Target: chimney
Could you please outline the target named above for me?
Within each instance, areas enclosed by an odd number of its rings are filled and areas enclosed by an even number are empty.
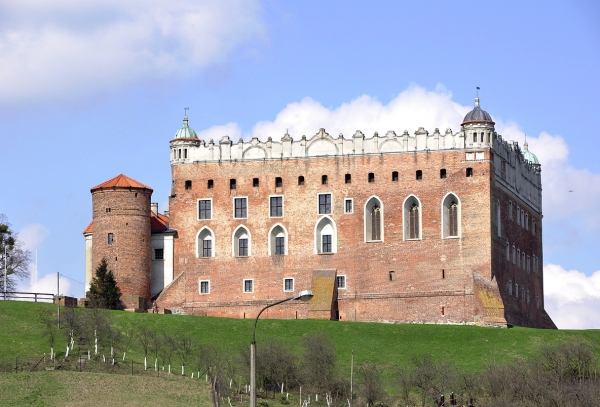
[[[151,203],[151,211],[156,215],[158,215],[158,203]]]
[[[169,215],[169,211],[164,211],[164,217],[165,215],[168,219]]]

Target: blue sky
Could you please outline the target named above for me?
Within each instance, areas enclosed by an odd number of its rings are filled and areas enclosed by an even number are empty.
[[[304,1],[115,1],[32,0],[0,3],[0,149],[3,159],[0,196],[0,213],[5,213],[28,247],[38,254],[38,291],[54,289],[56,271],[69,278],[60,284],[72,295],[83,296],[84,264],[84,240],[81,233],[92,218],[90,188],[121,173],[153,187],[160,211],[167,209],[170,180],[169,141],[180,126],[184,107],[189,107],[190,125],[205,138],[240,137],[280,138],[288,127],[292,137],[311,136],[324,126],[331,134],[396,130],[413,132],[419,127],[459,130],[461,116],[472,107],[475,87],[479,86],[482,107],[492,115],[502,136],[523,143],[524,133],[542,164],[546,308],[561,328],[600,328],[600,216],[595,212],[600,198],[600,139],[595,129],[600,89],[600,5],[593,1],[414,2]],[[20,283],[23,290],[31,288],[29,281]]]

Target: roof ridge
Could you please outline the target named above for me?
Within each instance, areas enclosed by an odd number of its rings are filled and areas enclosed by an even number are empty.
[[[119,187],[124,188],[130,188],[147,189],[153,192],[152,188],[151,188],[123,174],[119,174],[119,175],[92,188],[91,191],[92,192],[99,189]]]

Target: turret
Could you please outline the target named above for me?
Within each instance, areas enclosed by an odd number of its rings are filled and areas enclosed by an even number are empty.
[[[478,97],[476,97],[474,109],[466,115],[461,125],[465,140],[465,148],[470,148],[491,147],[495,132],[494,123],[489,113],[488,113],[480,108],[480,102]]]
[[[191,162],[192,149],[200,145],[200,141],[197,136],[196,132],[188,125],[188,119],[187,115],[184,115],[183,122],[183,126],[176,133],[174,139],[171,140],[170,145],[171,154],[170,158],[171,165],[173,165]]]

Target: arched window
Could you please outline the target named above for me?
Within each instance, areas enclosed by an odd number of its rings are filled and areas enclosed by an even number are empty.
[[[378,197],[372,197],[365,202],[364,213],[364,225],[365,241],[383,241],[383,205]]]
[[[475,131],[473,134],[473,142],[476,143],[477,141],[477,134]]]
[[[419,200],[413,194],[404,200],[403,208],[404,240],[410,240],[421,239],[421,205]]]
[[[328,216],[324,216],[315,224],[314,247],[315,253],[337,253],[337,231],[336,226],[332,219]]]
[[[206,258],[215,257],[215,239],[213,231],[209,227],[204,227],[198,232],[197,237],[197,242],[196,257],[204,257]]]
[[[268,252],[269,256],[276,255],[288,255],[288,235],[286,230],[282,225],[278,223],[272,227],[269,233],[269,248]]]
[[[457,196],[451,193],[447,194],[442,203],[442,234],[443,238],[456,237],[460,237],[460,223],[461,219],[460,208],[460,202]]]
[[[246,257],[251,255],[251,237],[250,233],[247,228],[241,225],[236,228],[233,234],[232,249],[232,253],[234,257]]]

